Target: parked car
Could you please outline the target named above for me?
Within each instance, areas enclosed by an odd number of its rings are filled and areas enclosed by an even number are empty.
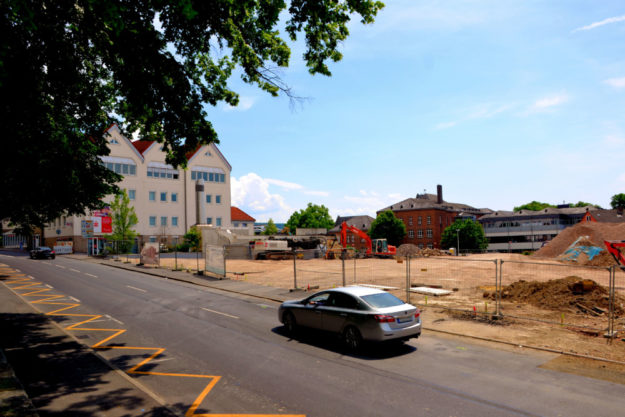
[[[411,338],[416,338],[420,336],[422,327],[419,308],[405,302],[389,293],[378,289],[359,286],[351,286],[327,290],[318,292],[302,300],[287,301],[281,304],[278,313],[278,317],[288,333],[294,333],[298,328],[303,327],[322,330],[340,335],[347,347],[352,350],[358,350],[361,346],[363,341],[374,341],[378,342],[392,340],[406,341]]]
[[[40,258],[44,258],[55,259],[55,254],[54,250],[50,248],[45,246],[40,246],[42,247],[36,247],[32,250],[30,252],[30,258],[33,259]]]

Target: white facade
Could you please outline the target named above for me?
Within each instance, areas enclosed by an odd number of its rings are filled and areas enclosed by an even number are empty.
[[[123,180],[117,186],[127,191],[138,218],[138,223],[134,228],[144,241],[172,243],[176,238],[180,238],[195,224],[211,224],[216,227],[231,228],[230,209],[231,200],[230,183],[231,166],[214,144],[202,146],[191,156],[186,169],[175,169],[165,162],[166,155],[160,143],[143,141],[132,143],[121,134],[117,126],[113,125],[107,132],[106,138],[109,144],[110,154],[101,159],[109,168],[123,175]],[[59,238],[64,241],[73,236],[75,250],[81,251],[86,250],[86,243],[81,245],[81,220],[90,219],[91,212],[87,217],[70,217],[59,219],[45,229],[46,242],[50,244],[50,240]],[[204,182],[204,193],[200,202],[200,212],[205,215],[198,221],[196,184],[199,180]],[[94,236],[106,237],[108,234],[94,232]],[[108,196],[104,201],[109,202],[113,201],[113,196]]]

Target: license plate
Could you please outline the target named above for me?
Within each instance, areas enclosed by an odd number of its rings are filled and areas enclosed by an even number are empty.
[[[412,319],[412,317],[406,317],[402,318],[398,318],[397,321],[399,323],[403,323],[410,322]]]

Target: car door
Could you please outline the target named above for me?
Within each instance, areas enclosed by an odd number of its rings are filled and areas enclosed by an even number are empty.
[[[358,303],[353,297],[347,294],[339,292],[332,293],[327,303],[323,308],[322,317],[322,325],[324,330],[337,333],[342,331],[346,321],[355,314],[357,314],[355,310],[358,308]]]
[[[299,325],[318,329],[322,329],[322,318],[321,318],[324,306],[327,304],[330,296],[330,292],[322,292],[306,300],[302,308],[296,310],[296,320]]]

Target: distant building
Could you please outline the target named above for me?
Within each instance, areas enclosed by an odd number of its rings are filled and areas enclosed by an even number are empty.
[[[236,207],[231,207],[231,214],[232,230],[235,234],[239,235],[254,236],[255,226],[254,228],[255,219],[240,209]]]
[[[397,218],[401,219],[405,224],[407,233],[402,242],[414,244],[420,248],[429,248],[446,249],[439,246],[444,229],[453,224],[458,216],[463,218],[477,219],[493,211],[488,209],[480,209],[464,204],[447,202],[443,198],[442,185],[437,185],[437,194],[417,194],[415,198],[406,199],[378,211],[377,214],[389,210],[393,212]]]
[[[517,212],[505,211],[497,211],[483,216],[478,220],[482,225],[489,243],[487,251],[512,252],[531,251],[540,249],[543,244],[551,240],[564,229],[582,221],[595,222],[598,218],[607,219],[609,210],[597,210],[594,206],[582,207],[571,207],[561,206],[557,208],[546,208],[540,211],[522,210]],[[605,212],[598,217],[598,212]]]
[[[329,234],[335,236],[338,242],[340,242],[341,229],[341,225],[344,221],[349,225],[357,228],[363,232],[368,233],[372,222],[376,219],[367,215],[360,215],[358,216],[338,216],[335,222],[335,226],[327,232]],[[354,233],[348,230],[346,234],[346,244],[359,251],[366,251],[368,247],[366,240]]]

